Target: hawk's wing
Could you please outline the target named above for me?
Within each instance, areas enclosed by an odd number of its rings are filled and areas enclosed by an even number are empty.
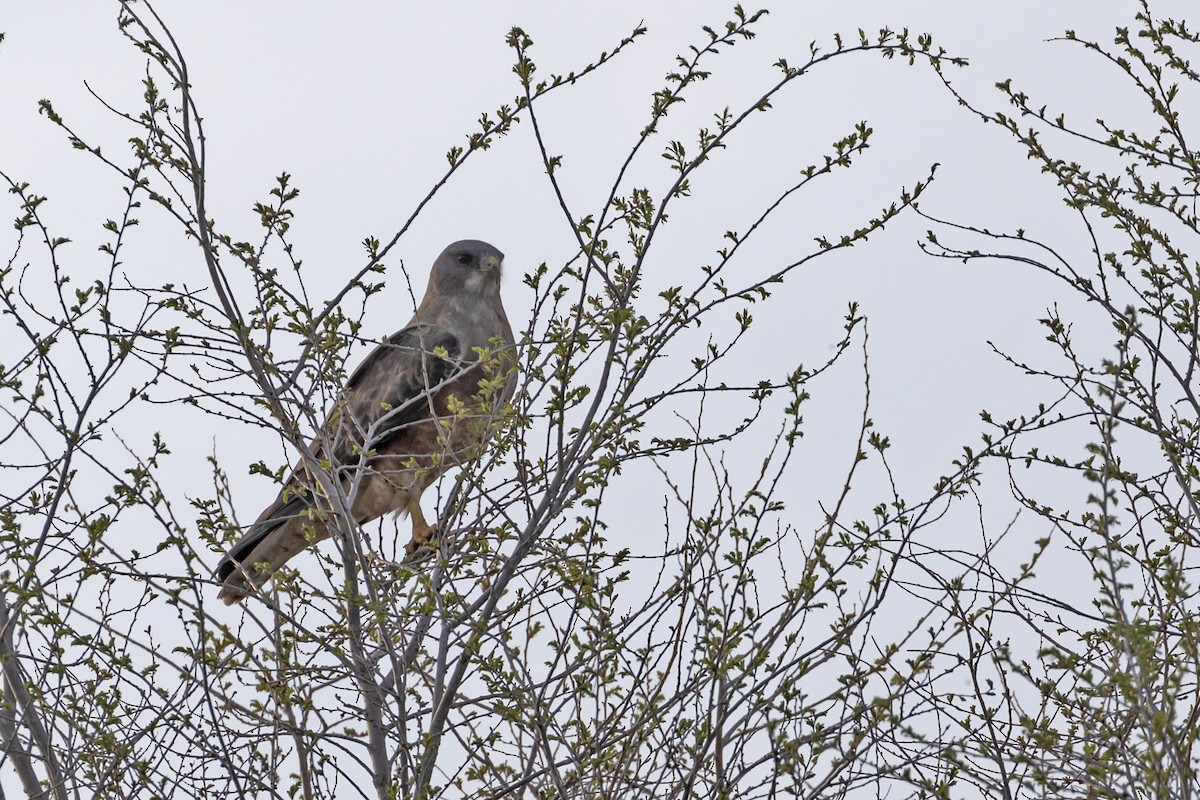
[[[344,410],[349,419],[338,419],[336,411],[324,424],[327,440],[336,443],[333,455],[334,464],[356,463],[362,448],[379,451],[396,435],[413,424],[432,415],[430,396],[463,370],[461,347],[457,336],[445,330],[436,330],[429,323],[410,324],[394,334],[372,351],[353,372],[348,380],[337,408]]]
[[[414,323],[392,335],[369,354],[351,375],[334,410],[326,420],[312,450],[321,461],[328,447],[333,474],[359,463],[365,451],[382,451],[404,431],[432,416],[432,394],[463,371],[461,348],[457,336],[426,323]],[[314,541],[303,528],[312,504],[307,468],[301,463],[293,470],[281,492],[219,562],[215,577],[226,584],[221,597],[230,603],[238,598],[241,581],[238,564],[252,573],[251,565],[267,562],[275,569]]]

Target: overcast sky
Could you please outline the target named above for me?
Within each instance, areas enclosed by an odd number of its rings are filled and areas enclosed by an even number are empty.
[[[250,208],[285,170],[301,192],[292,236],[318,293],[333,292],[363,260],[360,243],[368,234],[388,239],[445,169],[445,151],[461,142],[479,114],[512,101],[519,91],[504,36],[517,24],[533,37],[541,75],[579,70],[643,22],[650,32],[596,75],[547,99],[541,112],[551,151],[564,155],[561,176],[576,216],[596,212],[677,54],[729,16],[729,5],[713,2],[566,4],[561,3],[325,4],[221,1],[157,6],[186,55],[208,138],[210,212],[234,236],[253,236],[258,220]],[[796,199],[759,239],[753,252],[769,267],[810,252],[814,236],[845,234],[941,163],[923,208],[933,214],[998,229],[1019,227],[1085,254],[1082,237],[1046,179],[1003,132],[961,111],[930,70],[858,54],[837,59],[787,88],[770,113],[753,118],[694,184],[694,198],[677,207],[648,275],[658,281],[711,259],[726,229],[740,230],[793,177],[862,119],[873,124],[876,142],[857,168]],[[860,301],[870,320],[876,422],[894,440],[904,489],[928,487],[976,432],[981,407],[1007,415],[1025,410],[1027,388],[991,352],[990,341],[1029,359],[1048,352],[1035,321],[1064,292],[1050,281],[1007,264],[964,266],[923,256],[915,244],[929,224],[910,215],[866,245],[802,271],[758,317],[751,344],[755,358],[815,364],[828,355],[849,301]],[[927,32],[951,54],[970,58],[970,68],[950,71],[958,88],[982,109],[1001,107],[993,83],[1006,78],[1082,121],[1132,112],[1130,97],[1112,89],[1111,70],[1073,45],[1046,41],[1068,29],[1105,40],[1138,9],[1134,2],[825,2],[778,4],[758,26],[759,36],[712,61],[713,78],[670,116],[661,139],[687,139],[725,105],[740,110],[776,81],[775,59],[804,63],[810,42],[887,26]],[[131,130],[102,107],[87,87],[118,108],[136,109],[146,60],[115,31],[115,3],[50,2],[8,5],[0,18],[6,38],[0,47],[0,168],[50,198],[44,219],[75,242],[69,265],[81,278],[104,265],[94,247],[106,237],[99,224],[116,212],[120,186],[93,158],[72,149],[35,106],[45,97],[89,143],[120,154]],[[517,328],[531,301],[519,275],[540,262],[559,263],[573,255],[573,241],[538,163],[531,127],[525,123],[453,178],[388,261],[403,261],[419,294],[429,262],[448,241],[486,238],[507,253],[506,304]],[[821,454],[841,452],[858,419],[844,409],[859,402],[860,375],[845,369],[814,401],[801,483],[818,497],[842,479]],[[125,259],[130,272],[196,284],[204,280],[199,259],[167,221],[149,214]],[[239,466],[261,458],[261,433],[214,428],[175,432],[193,447],[178,456],[185,471],[213,449]],[[406,322],[412,304],[393,270],[387,296],[367,313],[364,335],[377,340]],[[635,166],[633,183],[663,188],[669,176],[655,146]],[[243,516],[252,518],[270,489],[259,477],[234,487]],[[1159,15],[1179,11],[1181,3],[1155,3]],[[10,253],[11,228],[0,241]]]
[[[301,192],[293,238],[306,263],[328,273],[330,288],[359,263],[365,235],[390,236],[445,168],[444,153],[467,133],[480,113],[511,101],[518,89],[505,36],[513,24],[527,29],[542,74],[577,70],[644,21],[649,35],[594,77],[548,100],[542,114],[552,149],[564,155],[563,181],[579,214],[596,210],[676,54],[729,16],[725,2],[607,2],[601,5],[536,2],[473,4],[317,4],[221,1],[158,6],[187,57],[209,138],[210,206],[219,224],[250,236],[257,221],[249,207],[267,194],[277,173],[290,172]],[[876,142],[861,167],[799,200],[760,242],[764,259],[806,252],[814,235],[842,233],[941,162],[943,166],[925,209],[971,222],[1055,234],[1062,217],[1050,185],[1007,137],[962,113],[929,71],[863,55],[834,61],[796,84],[731,144],[666,231],[671,260],[709,259],[726,229],[743,227],[757,203],[861,119],[875,126]],[[871,320],[881,421],[914,439],[945,437],[944,456],[974,431],[974,413],[1011,383],[985,343],[1034,344],[1040,336],[1032,322],[1049,303],[1036,276],[1004,266],[968,269],[924,257],[913,244],[927,225],[905,218],[874,242],[798,276],[777,312],[763,312],[762,348],[783,335],[812,363],[826,352],[848,301],[861,300]],[[776,5],[758,27],[760,37],[713,61],[714,78],[668,121],[668,138],[691,138],[716,110],[751,103],[775,78],[774,59],[803,62],[809,42],[884,26],[931,32],[938,44],[973,61],[954,81],[985,109],[1002,103],[991,84],[1006,77],[1088,119],[1121,108],[1097,62],[1067,44],[1045,42],[1068,28],[1105,38],[1136,11],[1134,1],[974,4],[944,0],[917,2],[796,2]],[[0,18],[7,37],[0,50],[0,167],[49,197],[48,219],[79,243],[80,270],[103,235],[99,223],[112,214],[119,187],[90,157],[71,150],[35,106],[45,96],[92,142],[120,152],[129,133],[89,95],[84,83],[118,108],[136,107],[145,59],[115,33],[113,4],[54,1],[8,5]],[[505,300],[517,321],[529,299],[517,276],[531,265],[570,258],[572,242],[538,165],[528,124],[469,167],[436,199],[397,251],[421,288],[428,262],[447,242],[469,236],[493,241],[508,255]],[[408,319],[408,300],[394,287],[395,315],[384,319],[382,304],[367,319],[367,337],[383,336]],[[142,258],[157,262],[179,236],[163,222],[144,232]],[[647,186],[666,180],[654,148],[641,164]],[[199,259],[188,264],[156,263],[154,269],[198,280]]]
[[[560,175],[575,216],[596,212],[678,53],[729,17],[730,6],[714,2],[568,4],[556,3],[421,4],[361,3],[340,7],[290,2],[162,3],[157,7],[186,55],[209,141],[209,212],[236,237],[254,237],[258,220],[251,210],[285,170],[301,192],[292,237],[318,295],[333,292],[364,262],[360,242],[370,234],[388,240],[444,170],[446,149],[462,143],[478,115],[512,101],[519,91],[505,37],[514,24],[526,29],[542,76],[581,69],[642,23],[649,33],[594,76],[548,98],[540,111],[550,150],[564,155]],[[678,205],[648,268],[648,281],[664,282],[711,259],[726,229],[744,230],[765,203],[862,119],[875,127],[875,143],[854,169],[796,198],[753,245],[766,270],[810,252],[814,236],[848,233],[941,163],[923,208],[931,214],[999,229],[1020,227],[1086,256],[1080,231],[1045,178],[1004,132],[961,111],[930,70],[867,54],[835,59],[781,93],[771,112],[752,119],[693,183],[694,198]],[[924,256],[915,245],[929,224],[909,215],[864,246],[804,269],[762,310],[742,360],[817,363],[830,354],[849,301],[859,301],[870,320],[874,419],[895,444],[902,491],[926,489],[979,430],[978,411],[985,406],[1004,416],[1022,412],[1039,392],[993,356],[989,341],[1030,360],[1049,353],[1035,320],[1066,293],[1050,280],[1007,264],[965,266]],[[929,2],[780,3],[758,25],[759,35],[709,63],[714,75],[664,124],[662,141],[635,163],[633,184],[662,189],[670,178],[658,153],[669,138],[689,141],[721,108],[751,105],[777,78],[776,59],[803,64],[809,44],[886,26],[930,33],[951,54],[970,58],[971,67],[950,72],[960,90],[983,109],[1002,107],[993,83],[1006,78],[1081,121],[1132,113],[1131,98],[1113,90],[1112,71],[1074,45],[1048,41],[1068,28],[1108,41],[1114,25],[1130,23],[1136,2],[983,3]],[[0,19],[6,38],[0,47],[0,169],[50,198],[42,213],[59,234],[75,240],[68,265],[81,279],[102,266],[100,223],[117,212],[121,185],[94,159],[71,148],[35,105],[45,97],[89,143],[120,154],[131,131],[90,95],[89,88],[117,108],[136,109],[146,60],[115,31],[115,3],[9,4]],[[446,243],[461,238],[487,239],[507,253],[504,298],[515,327],[522,326],[531,298],[519,275],[541,262],[560,263],[573,255],[573,240],[543,174],[528,122],[475,159],[436,198],[390,258],[392,284],[365,319],[364,335],[375,340],[402,326],[413,310],[396,263],[402,261],[420,293],[430,261]],[[815,393],[796,491],[824,497],[841,483],[842,468],[830,469],[857,426],[862,376],[845,368]],[[129,273],[196,285],[204,281],[201,261],[169,223],[149,212],[125,259]],[[280,460],[288,458],[263,432],[224,429],[215,423],[171,432],[181,474],[205,469],[201,458],[215,449],[236,476],[269,445]],[[240,514],[251,519],[273,489],[261,478],[244,478],[233,487]],[[1157,3],[1159,15],[1179,10],[1180,3]],[[0,240],[10,253],[11,227]]]

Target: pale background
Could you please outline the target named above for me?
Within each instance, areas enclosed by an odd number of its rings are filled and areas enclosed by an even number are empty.
[[[548,99],[541,113],[554,151],[565,155],[561,176],[580,216],[596,210],[677,52],[702,39],[701,24],[720,25],[731,6],[717,2],[571,4],[550,3],[356,4],[340,7],[303,3],[167,3],[158,7],[186,54],[208,133],[210,206],[217,221],[250,238],[256,232],[251,203],[266,197],[276,175],[287,170],[302,193],[292,235],[307,266],[327,272],[330,289],[363,262],[361,240],[369,234],[387,240],[446,167],[444,152],[461,140],[479,114],[511,101],[519,91],[504,36],[516,24],[533,36],[541,76],[580,68],[644,20],[649,35],[597,75]],[[809,250],[813,236],[847,231],[941,162],[938,179],[922,207],[931,213],[997,228],[1020,227],[1065,245],[1083,244],[1051,187],[1004,133],[961,112],[930,71],[865,55],[837,59],[786,89],[773,110],[745,127],[663,232],[679,261],[709,259],[725,229],[743,229],[761,202],[862,118],[872,122],[876,142],[858,167],[802,195],[757,245],[774,263]],[[786,344],[807,364],[824,355],[850,299],[861,301],[871,325],[879,425],[900,442],[922,443],[914,455],[942,460],[975,433],[978,409],[1002,402],[1013,377],[989,354],[988,339],[1027,354],[1041,339],[1034,321],[1062,290],[1032,273],[1007,266],[967,268],[923,256],[914,245],[928,224],[909,216],[864,246],[799,275],[775,309],[759,311],[764,349]],[[712,62],[714,77],[666,122],[669,137],[690,140],[720,107],[749,104],[775,80],[774,59],[803,63],[809,42],[830,43],[832,34],[891,27],[930,32],[950,53],[970,58],[971,68],[950,71],[957,85],[983,108],[998,108],[1003,100],[991,84],[1006,77],[1085,121],[1124,108],[1100,64],[1073,45],[1046,42],[1069,27],[1105,39],[1137,9],[1133,2],[827,2],[780,4],[759,24],[760,36]],[[116,34],[113,7],[103,3],[10,4],[0,15],[0,109],[0,168],[50,198],[44,216],[77,243],[79,270],[100,269],[101,221],[116,212],[120,198],[115,178],[89,156],[70,149],[57,129],[35,111],[44,96],[89,140],[121,153],[130,130],[116,123],[85,90],[84,81],[117,107],[136,108],[145,59]],[[517,275],[541,261],[560,262],[572,254],[572,241],[537,162],[531,127],[526,121],[490,152],[474,158],[433,203],[398,249],[420,292],[431,258],[450,240],[474,236],[496,243],[507,255],[506,304],[517,321],[529,298]],[[198,256],[180,245],[176,231],[146,212],[137,251],[162,276],[195,284],[202,280]],[[381,302],[367,320],[366,336],[382,336],[404,323],[412,305],[395,284],[384,301],[401,306],[387,319]],[[665,186],[665,164],[650,147],[635,181]],[[1181,4],[1155,4],[1164,15]]]

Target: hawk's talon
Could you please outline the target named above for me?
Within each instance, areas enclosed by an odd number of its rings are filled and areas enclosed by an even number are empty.
[[[421,550],[435,551],[437,547],[437,541],[438,529],[437,525],[430,525],[423,528],[414,528],[413,534],[410,540],[405,546],[406,560],[410,560]]]
[[[436,541],[432,541],[417,546],[409,550],[406,546],[406,555],[403,563],[407,566],[412,567],[423,563],[435,557],[437,553],[437,548]]]

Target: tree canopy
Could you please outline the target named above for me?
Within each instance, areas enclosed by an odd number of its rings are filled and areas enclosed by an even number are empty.
[[[1192,255],[1200,158],[1190,150],[1197,34],[1142,2],[1110,40],[1065,31],[1058,43],[1124,101],[1082,123],[1039,99],[1042,88],[997,78],[995,95],[963,87],[969,58],[907,28],[823,33],[763,69],[735,104],[715,103],[702,87],[773,18],[743,7],[700,27],[649,97],[627,147],[594,187],[574,182],[573,164],[588,157],[557,102],[629,62],[649,33],[643,26],[575,64],[541,63],[542,33],[514,26],[507,36],[512,85],[445,154],[438,176],[386,234],[365,236],[357,264],[306,262],[297,178],[283,172],[252,207],[233,213],[214,184],[211,153],[220,128],[165,7],[115,1],[115,30],[146,64],[135,104],[95,100],[121,123],[122,137],[94,132],[49,98],[38,109],[63,151],[87,160],[120,195],[106,219],[65,231],[13,152],[0,149],[0,172],[14,219],[0,276],[0,476],[0,789],[26,798],[127,797],[985,797],[1189,798],[1196,794],[1200,656],[1192,551],[1200,537],[1200,271]],[[280,569],[262,593],[226,609],[211,570],[299,459],[329,472],[312,440],[357,363],[411,306],[433,255],[409,246],[424,218],[487,159],[516,159],[539,180],[557,244],[507,272],[526,304],[513,308],[517,389],[488,448],[438,484],[436,553],[407,559],[396,521],[354,523],[355,482],[321,480],[314,502],[334,540]],[[1033,351],[992,344],[995,380],[1024,388],[969,413],[977,431],[925,481],[905,454],[923,446],[876,422],[880,363],[868,307],[851,301],[815,344],[800,339],[799,277],[842,268],[882,241],[965,271],[1000,265],[1005,281],[1049,294],[1041,320],[1012,319],[1049,345]],[[802,88],[845,84],[839,66],[882,58],[907,81],[928,83],[977,133],[979,154],[1001,143],[1042,171],[1041,193],[1067,209],[1070,224],[1054,235],[987,219],[966,189],[943,190],[938,163],[900,163],[908,182],[865,199],[855,177],[879,134],[863,114],[821,149],[797,133],[777,182],[712,199],[729,221],[716,230],[688,227],[686,212],[713,194],[713,171],[754,171],[755,137]],[[851,195],[870,210],[801,238],[801,203],[830,204]],[[889,383],[884,395],[951,392],[961,368],[944,360],[937,386]],[[271,442],[252,460],[228,456],[227,441]],[[170,236],[174,249],[157,259],[140,243]],[[927,230],[919,243],[891,234],[898,223]],[[81,249],[100,225],[98,251]]]

